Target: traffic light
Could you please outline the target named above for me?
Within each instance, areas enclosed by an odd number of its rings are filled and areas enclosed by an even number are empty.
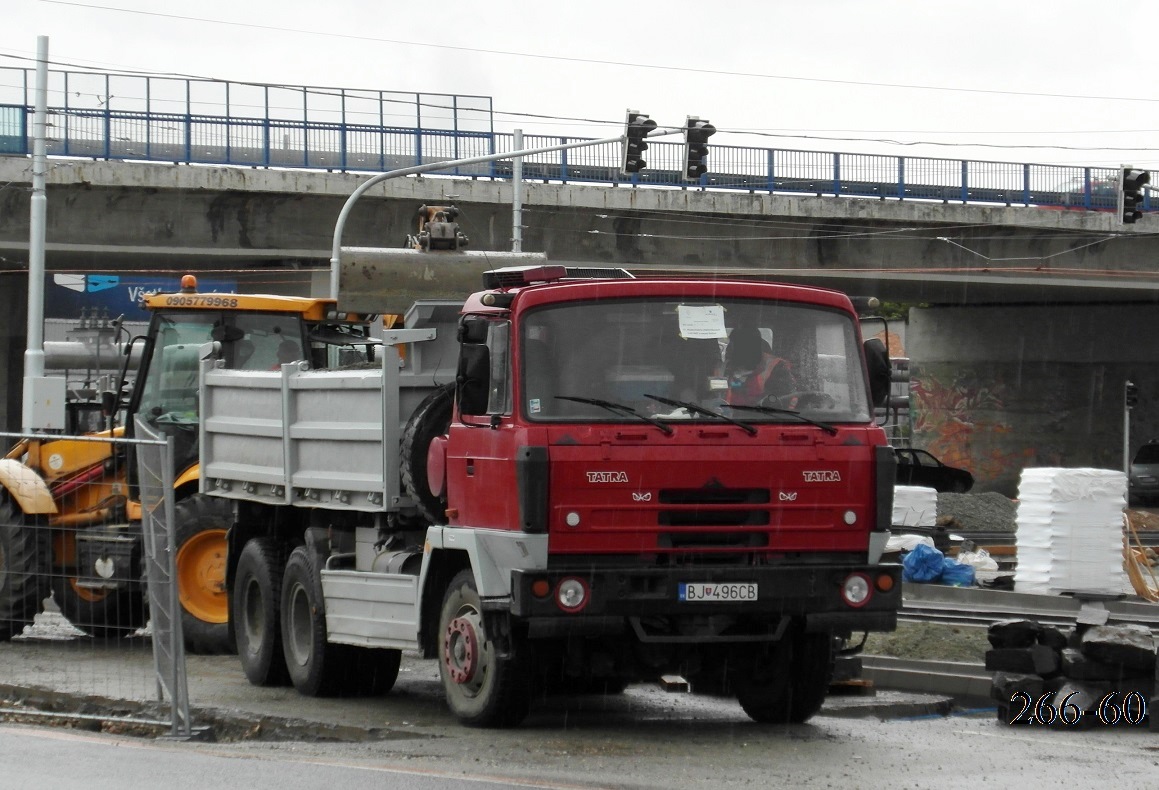
[[[1128,168],[1124,168],[1122,172],[1122,193],[1123,205],[1121,219],[1124,224],[1134,224],[1142,215],[1143,189],[1149,182],[1149,171]]]
[[[647,115],[633,110],[627,112],[621,172],[626,175],[638,172],[645,168],[647,163],[641,158],[643,153],[648,147],[646,140],[648,133],[657,127],[657,123]]]
[[[708,138],[716,132],[715,127],[709,122],[689,115],[685,128],[684,164],[683,177],[688,180],[698,181],[707,172]]]
[[[1138,403],[1138,389],[1137,385],[1130,381],[1126,381],[1124,388],[1124,400],[1125,406],[1129,409],[1135,407]]]

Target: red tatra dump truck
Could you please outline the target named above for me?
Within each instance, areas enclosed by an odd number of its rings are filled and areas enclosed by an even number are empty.
[[[297,361],[274,371],[224,370],[207,345],[201,381],[201,491],[234,501],[235,514],[229,536],[231,613],[243,669],[255,685],[291,682],[305,695],[386,692],[395,682],[402,649],[437,659],[448,705],[463,724],[506,727],[522,721],[533,699],[556,690],[622,690],[628,683],[679,674],[695,693],[734,695],[757,721],[802,722],[820,710],[838,654],[857,651],[857,636],[894,629],[901,599],[900,566],[880,563],[891,519],[895,461],[883,431],[874,422],[874,403],[888,396],[888,368],[872,341],[863,347],[857,314],[848,296],[831,290],[739,280],[634,277],[622,270],[541,265],[486,271],[483,290],[458,303],[418,301],[398,329],[388,329],[375,364],[321,371]]]

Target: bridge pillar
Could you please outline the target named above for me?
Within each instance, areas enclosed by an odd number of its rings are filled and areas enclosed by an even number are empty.
[[[949,464],[970,469],[976,478],[975,490],[1015,495],[1022,468],[1048,466],[1122,468],[1123,384],[1127,378],[1139,384],[1140,402],[1132,413],[1131,450],[1159,434],[1159,306],[1153,304],[1071,305],[1004,307],[937,307],[912,309],[907,334],[907,351],[911,360],[911,401],[914,446],[927,449]]]

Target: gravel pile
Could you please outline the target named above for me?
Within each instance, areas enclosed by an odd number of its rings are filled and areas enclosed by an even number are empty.
[[[939,493],[937,501],[938,517],[938,524],[969,532],[1014,532],[1017,506],[1016,502],[998,493],[990,492],[978,494]]]

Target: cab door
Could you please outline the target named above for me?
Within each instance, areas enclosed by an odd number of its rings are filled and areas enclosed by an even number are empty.
[[[519,529],[520,521],[515,462],[524,433],[512,421],[510,345],[511,323],[504,318],[484,316],[465,316],[459,327],[460,356],[457,374],[456,416],[449,431],[447,451],[447,478],[448,520],[452,525],[505,530]]]

